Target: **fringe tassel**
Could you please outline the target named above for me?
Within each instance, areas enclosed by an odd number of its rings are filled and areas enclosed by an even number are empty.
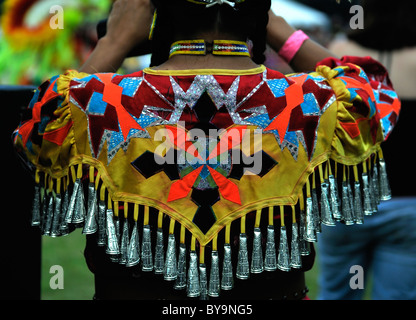
[[[221,286],[222,291],[223,290],[231,290],[234,286],[233,272],[232,261],[231,252],[230,237],[230,233],[231,225],[226,225],[225,237],[224,252],[222,273]]]
[[[211,255],[211,265],[209,283],[208,291],[208,295],[211,297],[219,297],[220,291],[220,283],[219,262],[219,258],[217,248],[217,235],[213,240]]]
[[[139,207],[136,203],[134,206],[134,224],[127,250],[127,259],[126,266],[128,267],[132,267],[138,265],[140,261],[140,244],[138,230],[138,217]]]
[[[294,269],[301,269],[302,267],[301,255],[300,250],[300,243],[298,233],[298,225],[296,219],[295,208],[296,207],[292,206],[292,237],[291,241],[290,260],[290,267]]]
[[[153,259],[151,241],[151,231],[149,223],[149,207],[145,206],[144,218],[142,236],[141,261],[142,259],[142,271],[147,272],[151,272],[153,269]]]
[[[149,221],[149,207],[124,202],[124,216],[119,216],[119,205],[117,201],[112,201],[110,193],[93,166],[89,167],[89,180],[86,199],[84,199],[84,189],[82,181],[82,165],[72,166],[68,176],[55,179],[48,175],[36,172],[35,178],[36,182],[32,207],[32,225],[41,227],[42,234],[54,237],[65,235],[75,227],[82,227],[82,234],[97,234],[97,244],[106,248],[106,253],[110,255],[112,261],[131,267],[140,264],[143,271],[161,274],[166,281],[174,281],[174,289],[179,290],[186,289],[188,297],[198,297],[203,300],[213,297],[220,297],[220,290],[231,290],[234,285],[234,275],[239,279],[248,279],[250,274],[277,270],[288,271],[302,268],[302,256],[310,255],[310,242],[317,242],[317,235],[321,230],[321,223],[332,227],[338,220],[348,225],[364,223],[364,215],[372,215],[380,201],[391,199],[391,192],[387,178],[386,167],[381,150],[377,156],[367,159],[362,165],[362,174],[357,166],[343,166],[342,190],[339,190],[337,169],[339,165],[335,163],[334,172],[330,160],[319,166],[319,185],[316,186],[315,170],[311,175],[299,196],[298,215],[293,204],[291,227],[285,225],[285,207],[280,205],[280,238],[278,252],[276,245],[276,233],[274,223],[274,206],[268,207],[267,239],[263,248],[260,225],[262,210],[257,210],[255,221],[251,257],[249,258],[245,216],[241,217],[237,266],[234,274],[231,257],[230,233],[231,223],[225,227],[224,253],[220,272],[220,259],[217,247],[217,235],[212,241],[212,249],[210,253],[210,271],[205,263],[205,247],[200,247],[199,262],[196,250],[196,238],[192,235],[191,250],[187,251],[185,243],[185,227],[181,225],[180,239],[178,248],[174,231],[176,222],[171,218],[166,248],[163,227],[164,212],[159,212],[155,246],[153,259],[152,242]],[[138,225],[139,208],[144,208],[142,235],[140,242]],[[134,205],[134,225],[130,228],[128,210],[130,205]],[[350,177],[350,169],[354,170],[354,178]],[[187,254],[191,260],[187,266]],[[287,238],[290,227],[290,239]]]
[[[158,228],[156,234],[156,246],[155,250],[154,269],[154,273],[157,274],[163,274],[164,272],[164,268],[165,264],[164,257],[165,252],[164,251],[164,241],[163,228],[162,230],[163,224],[162,226],[163,220],[163,212],[159,212],[158,223]]]
[[[192,236],[191,244],[190,259],[187,281],[187,296],[190,297],[199,297],[201,293],[198,266],[198,259],[195,246],[195,242],[196,240],[194,236]]]
[[[284,223],[284,207],[282,206],[280,207],[281,217],[280,239],[279,248],[279,250],[277,266],[279,270],[284,271],[290,271],[290,263],[289,248],[287,238],[287,234],[286,227]]]
[[[177,279],[178,275],[178,265],[176,255],[176,241],[174,233],[175,222],[176,221],[171,218],[169,230],[168,243],[166,253],[166,259],[163,271],[164,279],[167,281],[172,281]]]
[[[269,207],[269,224],[267,228],[267,238],[265,256],[264,265],[264,269],[267,271],[273,271],[277,270],[277,260],[276,253],[275,234],[274,221],[273,212],[273,207]]]
[[[239,238],[239,248],[237,266],[236,277],[243,280],[249,278],[249,272],[250,274],[249,267],[248,251],[247,242],[247,236],[245,232],[245,224],[246,218],[244,215],[241,219],[241,232]]]
[[[252,252],[251,267],[251,273],[262,273],[264,270],[263,260],[262,247],[262,236],[260,228],[261,209],[257,211],[256,215],[256,219],[254,231],[253,248]]]

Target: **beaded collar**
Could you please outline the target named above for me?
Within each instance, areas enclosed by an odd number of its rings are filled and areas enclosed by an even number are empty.
[[[244,42],[232,40],[214,40],[212,44],[204,42],[206,40],[182,40],[176,42],[171,45],[170,53],[170,57],[180,54],[195,55],[206,55],[207,53],[211,53],[214,55],[222,55],[245,56],[250,57],[250,53],[246,43]]]

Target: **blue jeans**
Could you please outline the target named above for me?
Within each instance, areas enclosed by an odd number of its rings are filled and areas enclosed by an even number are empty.
[[[416,300],[416,197],[410,198],[396,198],[390,201],[382,203],[379,208],[379,212],[373,216],[366,218],[364,225],[348,226],[340,224],[335,227],[323,227],[318,239],[318,256],[320,268],[319,280],[320,292],[317,299],[324,300],[362,300],[364,290],[350,288],[350,281],[357,273],[350,270],[352,266],[357,265],[363,268],[365,282],[372,273],[373,283],[371,296],[372,300]]]

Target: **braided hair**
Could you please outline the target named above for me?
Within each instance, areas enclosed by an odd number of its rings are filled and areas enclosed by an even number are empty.
[[[157,18],[155,27],[153,33],[151,66],[159,65],[168,60],[170,47],[173,42],[180,40],[191,40],[198,34],[209,31],[217,31],[237,37],[241,41],[245,41],[249,40],[253,43],[252,54],[252,58],[255,63],[260,64],[264,63],[265,59],[266,41],[266,30],[268,22],[268,14],[271,4],[271,0],[245,0],[244,2],[236,4],[234,8],[228,5],[215,5],[208,8],[204,5],[185,0],[151,0],[157,10]]]

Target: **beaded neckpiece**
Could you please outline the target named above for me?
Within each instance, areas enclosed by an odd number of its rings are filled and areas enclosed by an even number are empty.
[[[203,40],[182,40],[176,42],[171,45],[170,53],[170,57],[180,54],[195,55],[206,55],[207,53],[211,53],[214,55],[222,55],[245,56],[250,57],[249,50],[246,43],[244,42],[232,40],[214,40],[212,44],[208,44]]]

